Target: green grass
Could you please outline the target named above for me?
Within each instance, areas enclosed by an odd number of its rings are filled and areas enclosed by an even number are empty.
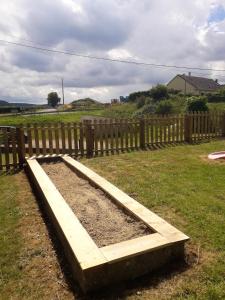
[[[209,103],[207,104],[210,110],[225,110],[225,103]]]
[[[136,291],[130,291],[126,299],[212,299],[225,299],[224,281],[225,271],[225,162],[212,162],[207,160],[207,154],[216,151],[225,150],[225,141],[217,141],[198,145],[186,145],[166,148],[155,151],[141,151],[82,160],[83,163],[99,173],[140,202],[167,220],[192,238],[189,247],[195,253],[200,253],[199,264],[191,267],[187,271],[176,274],[175,278],[165,278],[160,281],[162,285],[148,285],[141,289],[141,294],[137,296]],[[14,288],[17,288],[15,279],[21,276],[18,264],[18,257],[22,241],[20,235],[16,234],[20,219],[20,211],[16,196],[23,187],[15,184],[12,176],[0,176],[0,183],[1,190],[0,197],[0,295],[4,285],[14,281]]]
[[[19,254],[22,242],[16,232],[20,216],[20,212],[16,198],[18,187],[14,181],[12,176],[0,176],[0,185],[1,189],[0,198],[0,296],[4,287],[7,283],[16,280],[20,275],[20,273],[17,262],[18,262]]]
[[[135,103],[128,103],[124,104],[121,104],[113,105],[107,108],[103,111],[103,116],[109,118],[132,118],[134,112],[137,110],[136,105]]]
[[[200,145],[191,146],[185,145],[152,152],[136,152],[115,156],[111,156],[84,161],[85,164],[104,176],[127,193],[133,196],[144,205],[156,212],[182,230],[191,237],[191,243],[193,247],[200,248],[206,256],[215,256],[212,263],[210,260],[202,266],[199,273],[194,275],[187,280],[173,296],[173,299],[225,299],[225,293],[224,287],[225,265],[225,173],[225,163],[209,162],[206,158],[210,152],[217,151],[225,149],[225,141],[219,141]]]
[[[35,115],[29,115],[25,116],[21,115],[13,116],[5,116],[1,115],[0,118],[0,126],[8,125],[15,126],[20,124],[35,123],[46,123],[67,122],[79,122],[82,116],[86,116],[90,115],[95,116],[101,116],[102,114],[102,110],[97,110],[95,111],[82,111],[70,113],[49,114]]]

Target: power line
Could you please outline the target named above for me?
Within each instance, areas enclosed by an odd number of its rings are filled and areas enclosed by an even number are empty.
[[[16,40],[28,42],[33,44],[36,45],[43,47],[49,47],[49,45],[44,45],[32,40],[28,39],[20,38],[14,35],[9,36],[18,39]],[[193,71],[190,73],[202,76],[212,76],[212,73],[201,73],[193,72]],[[221,78],[225,78],[225,75],[217,74],[213,74],[213,77]],[[42,53],[46,55],[50,55],[52,54],[46,53]],[[72,79],[70,78],[70,80],[74,80]]]
[[[225,72],[225,69],[202,68],[198,67],[181,66],[173,65],[160,64],[150,63],[145,62],[131,61],[119,59],[114,59],[105,57],[101,57],[89,55],[80,54],[73,52],[60,50],[41,47],[34,46],[21,43],[4,40],[0,39],[0,42],[12,45],[24,47],[39,50],[46,52],[56,53],[61,54],[79,57],[84,58],[99,60],[114,62],[137,65],[142,66],[161,67],[168,68],[183,69],[190,70],[211,71],[221,72]]]

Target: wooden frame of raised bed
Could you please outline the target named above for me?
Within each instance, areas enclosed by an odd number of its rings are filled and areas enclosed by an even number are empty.
[[[27,167],[28,175],[37,192],[37,198],[42,197],[45,208],[55,228],[71,267],[74,278],[78,281],[81,287],[84,292],[123,280],[132,279],[156,269],[173,260],[183,259],[184,255],[184,244],[189,238],[184,234],[113,185],[102,177],[69,156],[63,156],[59,157],[46,157],[37,159],[33,158],[27,159]],[[137,238],[106,246],[99,248],[85,229],[41,166],[38,161],[51,161],[55,159],[61,160],[73,171],[79,176],[88,180],[90,184],[100,189],[116,204],[135,218],[145,223],[153,232],[153,233]]]

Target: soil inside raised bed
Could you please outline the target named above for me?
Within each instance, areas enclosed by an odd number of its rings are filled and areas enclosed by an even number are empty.
[[[103,191],[92,186],[88,181],[81,178],[67,166],[62,162],[58,162],[54,163],[44,163],[41,165],[69,205],[84,227],[95,242],[99,248],[101,247],[143,236],[148,234],[153,233],[144,223],[127,214],[124,210],[112,202]]]

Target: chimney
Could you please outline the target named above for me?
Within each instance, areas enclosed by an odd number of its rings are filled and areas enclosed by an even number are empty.
[[[189,72],[188,74],[189,78],[191,76],[191,72]]]

